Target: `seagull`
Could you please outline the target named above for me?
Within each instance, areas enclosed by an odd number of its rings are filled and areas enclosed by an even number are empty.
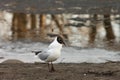
[[[52,43],[48,46],[48,48],[42,51],[33,51],[35,54],[36,55],[43,61],[47,63],[48,65],[49,72],[54,72],[55,70],[52,62],[56,61],[56,60],[60,57],[61,53],[62,46],[63,44],[66,45],[62,37],[61,36],[57,36],[57,38],[56,36]],[[50,65],[51,63],[51,67]]]

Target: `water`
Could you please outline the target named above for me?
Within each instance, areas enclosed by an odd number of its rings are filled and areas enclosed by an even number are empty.
[[[93,49],[76,49],[72,47],[64,47],[62,50],[62,54],[60,58],[55,62],[58,63],[80,63],[84,62],[93,63],[103,63],[109,61],[120,61],[120,52],[107,51],[107,50],[95,48]],[[29,43],[17,42],[11,43],[13,42],[6,42],[0,41],[0,57],[4,57],[4,59],[0,59],[0,62],[3,62],[4,60],[11,59],[17,59],[22,61],[25,62],[29,63],[40,62],[40,60],[36,57],[35,56],[31,51],[37,50],[41,50],[45,48],[47,48],[48,44],[44,44],[39,42],[33,42]],[[9,37],[11,40],[11,25],[12,15],[11,13],[3,12],[3,15],[1,15],[0,28],[0,40],[9,40]],[[69,38],[71,45],[76,46],[82,47],[86,47],[88,43],[88,37],[87,35],[82,33],[82,31],[85,32],[86,30],[87,29],[79,31],[78,28],[72,28],[71,34]],[[116,21],[112,21],[112,23],[113,29],[116,35],[116,41],[119,42],[120,38],[119,31],[120,33],[120,25]],[[105,33],[104,29],[102,28],[103,29],[99,29],[98,33],[99,33],[100,38],[104,39]],[[73,15],[73,17],[76,17],[78,15]],[[87,16],[88,18],[88,15],[84,15]],[[104,46],[103,43],[102,46]],[[99,45],[98,43],[96,44]],[[99,42],[101,41],[97,41]],[[69,18],[69,15],[68,16]]]
[[[81,63],[85,62],[90,63],[104,63],[110,61],[120,61],[120,52],[116,51],[117,52],[111,51],[109,51],[102,49],[95,48],[91,49],[78,49],[71,47],[63,47],[61,57],[56,61],[54,62],[57,63]],[[30,51],[44,50],[42,49],[47,48],[48,44],[46,44],[38,42],[25,43],[21,42],[13,42],[15,43],[9,42],[1,42],[0,45],[0,57],[4,57],[4,59],[0,59],[0,63],[8,59],[17,59],[22,61],[26,63],[43,62],[37,57],[35,57],[34,53],[33,53]]]

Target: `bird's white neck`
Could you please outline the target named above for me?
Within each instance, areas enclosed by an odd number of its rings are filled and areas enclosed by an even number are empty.
[[[62,44],[58,43],[57,38],[58,37],[56,37],[53,42],[49,45],[49,48],[56,48],[61,50],[62,48]]]

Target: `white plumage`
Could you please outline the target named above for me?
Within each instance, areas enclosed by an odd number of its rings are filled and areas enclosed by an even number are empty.
[[[57,36],[54,40],[48,47],[48,48],[42,51],[35,52],[36,54],[36,56],[37,54],[39,58],[44,61],[48,63],[49,72],[50,71],[55,71],[53,66],[52,62],[57,60],[60,56],[61,54],[62,44],[65,44],[62,38],[63,37]],[[49,61],[51,64],[51,68],[49,65]]]
[[[42,60],[46,62],[52,62],[56,60],[60,57],[62,46],[63,45],[57,42],[57,36],[52,43],[47,47],[49,48],[45,50],[38,54],[38,57]]]

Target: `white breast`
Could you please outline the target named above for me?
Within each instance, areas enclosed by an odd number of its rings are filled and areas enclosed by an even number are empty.
[[[57,50],[51,49],[50,51],[50,55],[48,57],[45,61],[48,62],[52,62],[56,60],[60,57],[61,53],[61,50]]]
[[[57,40],[57,36],[54,41],[49,45],[48,50],[49,51],[47,51],[49,55],[45,61],[47,62],[51,62],[57,60],[60,56],[61,54],[62,44],[58,43]]]

